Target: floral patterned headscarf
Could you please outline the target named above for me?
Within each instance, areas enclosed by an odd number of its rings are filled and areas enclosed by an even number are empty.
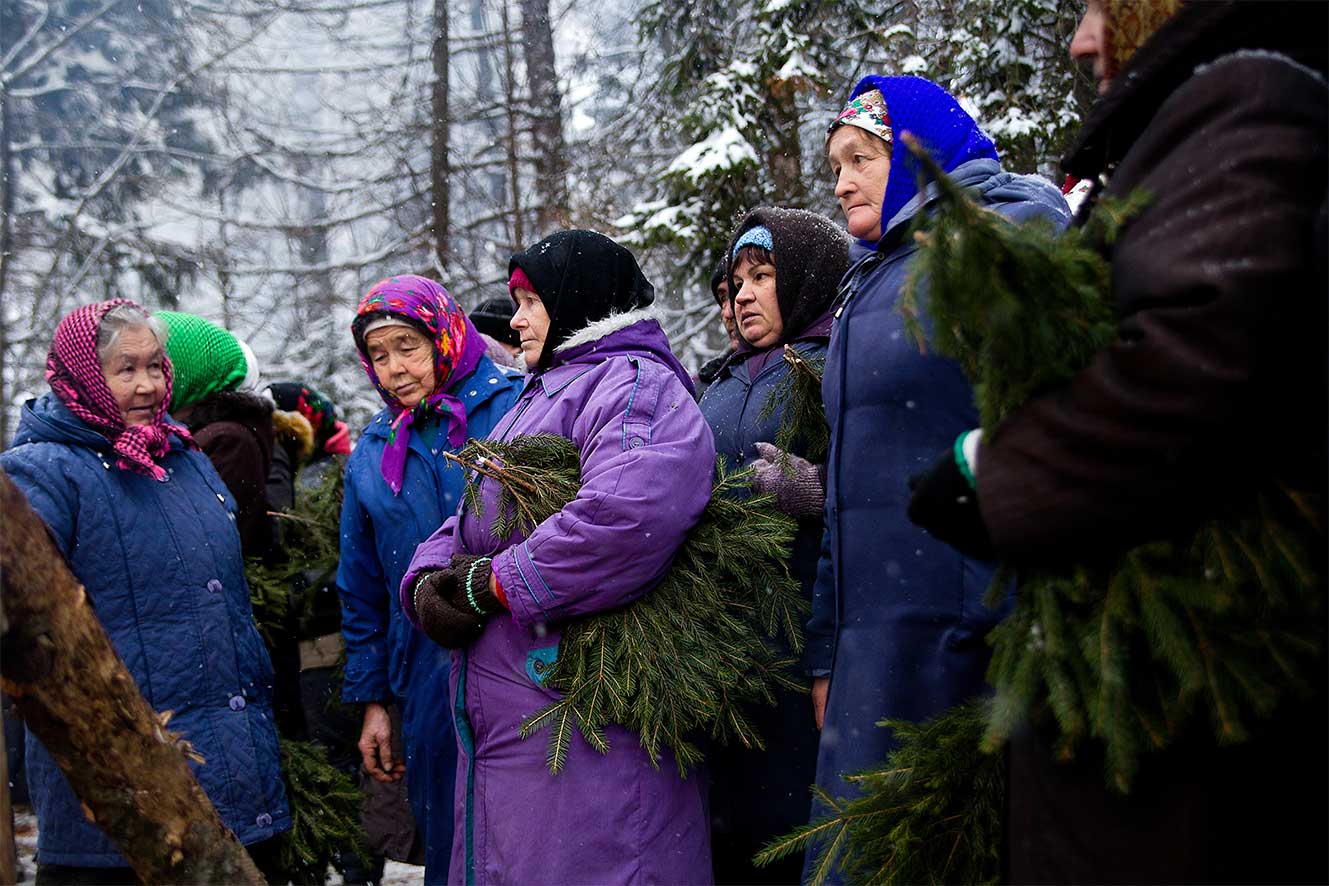
[[[159,480],[166,476],[165,469],[158,463],[170,448],[170,435],[174,434],[190,446],[196,445],[183,427],[165,422],[171,398],[172,368],[164,348],[162,358],[165,393],[148,425],[127,426],[106,380],[97,349],[97,337],[102,320],[109,311],[121,305],[140,307],[128,299],[116,299],[83,306],[65,316],[57,327],[47,359],[45,376],[56,397],[76,416],[108,439],[118,457],[116,466]]]
[[[467,423],[463,404],[448,390],[474,371],[485,351],[485,343],[463,310],[438,282],[416,275],[399,275],[383,280],[371,287],[359,304],[352,327],[363,368],[394,415],[388,442],[381,461],[381,473],[395,495],[400,494],[411,425],[424,415],[435,414],[447,417],[449,444],[455,448],[464,444],[467,436]],[[405,408],[397,398],[382,385],[368,357],[362,331],[374,314],[387,314],[401,318],[420,331],[433,343],[435,390],[410,409]]]

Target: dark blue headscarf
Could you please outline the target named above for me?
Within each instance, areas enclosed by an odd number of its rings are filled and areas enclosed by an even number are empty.
[[[881,212],[882,235],[886,233],[890,221],[918,192],[919,165],[900,138],[902,132],[910,132],[925,146],[944,171],[950,172],[968,161],[984,158],[998,160],[994,143],[950,94],[936,84],[916,76],[886,76],[868,75],[856,84],[848,100],[874,88],[880,90],[885,101],[892,131],[891,164]],[[877,244],[859,240],[864,245],[875,250]]]

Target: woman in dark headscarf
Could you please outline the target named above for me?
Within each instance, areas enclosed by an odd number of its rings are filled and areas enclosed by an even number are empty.
[[[604,730],[610,749],[604,756],[576,735],[561,773],[548,773],[545,742],[520,738],[521,721],[559,696],[542,684],[548,665],[557,659],[563,621],[624,606],[651,590],[708,502],[716,455],[711,434],[693,400],[691,379],[672,353],[652,310],[653,290],[630,252],[597,232],[561,231],[512,258],[510,287],[517,309],[512,321],[532,373],[516,406],[500,421],[492,440],[546,432],[569,438],[580,449],[582,485],[576,498],[529,533],[498,538],[490,531],[498,494],[492,481],[482,481],[483,509],[450,519],[418,551],[402,588],[402,605],[432,639],[454,650],[451,689],[462,752],[457,773],[457,824],[450,881],[534,883],[700,883],[712,878],[703,775],[682,779],[669,752],[655,765],[634,733],[613,725]]]
[[[782,355],[787,344],[808,361],[825,357],[837,286],[848,265],[849,237],[826,217],[804,210],[764,207],[746,214],[727,248],[726,274],[732,285],[730,300],[740,342],[701,400],[700,407],[716,438],[717,450],[733,465],[756,464],[756,488],[776,493],[778,508],[799,520],[789,567],[810,601],[823,533],[823,465],[809,462],[806,436],[799,434],[786,454],[773,445],[791,404],[779,401],[792,368]],[[769,868],[755,868],[750,859],[767,841],[807,821],[808,785],[814,780],[818,735],[805,693],[785,691],[778,694],[775,706],[754,711],[754,726],[768,741],[764,751],[731,747],[715,748],[711,755],[713,849],[717,882],[791,882],[799,877],[799,859]]]
[[[168,417],[173,371],[163,346],[164,326],[131,301],[115,300],[83,306],[61,320],[46,362],[49,393],[25,405],[13,445],[0,458],[0,465],[25,495],[83,585],[114,648],[154,711],[174,711],[171,724],[207,763],[190,765],[225,824],[250,847],[290,828],[272,709],[272,666],[253,620],[236,522],[236,503],[215,469],[184,428]],[[27,736],[27,779],[39,822],[38,882],[136,882],[136,877],[110,839],[92,822],[49,753],[31,734]]]

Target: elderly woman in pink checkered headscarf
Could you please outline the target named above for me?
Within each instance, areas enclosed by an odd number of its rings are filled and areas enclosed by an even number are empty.
[[[235,518],[235,503],[210,461],[194,444],[187,431],[167,415],[173,377],[160,324],[132,301],[114,300],[79,307],[59,323],[46,363],[51,392],[24,405],[13,445],[0,456],[0,464],[47,526],[75,576],[84,586],[99,621],[151,707],[175,712],[171,722],[207,764],[192,764],[199,781],[227,825],[263,867],[270,838],[290,827],[271,704],[273,668],[253,621]],[[53,882],[136,882],[122,854],[86,816],[56,763],[35,738],[26,736],[28,784],[39,821],[39,878]]]

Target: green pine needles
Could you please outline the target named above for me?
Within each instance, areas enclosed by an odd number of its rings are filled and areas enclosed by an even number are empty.
[[[282,634],[289,629],[288,617],[302,618],[309,610],[310,596],[315,589],[334,580],[339,560],[340,528],[340,513],[343,496],[343,478],[340,470],[329,470],[315,488],[302,490],[292,511],[274,514],[273,519],[282,521],[284,545],[289,554],[288,559],[272,562],[257,558],[247,558],[245,567],[255,622],[268,647],[273,648]]]
[[[1314,540],[1323,531],[1313,503],[1302,494],[1276,486],[1186,537],[1141,545],[1108,563],[1018,573],[1019,595],[1015,609],[991,634],[994,653],[988,678],[998,689],[985,745],[995,749],[1028,717],[1050,710],[1058,730],[1058,753],[1070,757],[1085,739],[1097,739],[1104,747],[1109,787],[1127,794],[1142,754],[1167,747],[1184,733],[1206,724],[1219,745],[1247,741],[1253,725],[1290,699],[1309,693],[1322,648],[1322,550]]]
[[[765,746],[743,712],[751,704],[774,704],[773,689],[803,687],[791,671],[803,646],[801,624],[808,607],[786,564],[796,527],[793,519],[770,508],[771,496],[750,496],[750,471],[730,471],[720,459],[712,496],[698,524],[691,530],[663,580],[645,596],[623,608],[568,622],[563,628],[558,658],[546,672],[546,684],[564,696],[526,719],[520,728],[523,739],[549,728],[547,767],[555,775],[564,767],[574,731],[603,754],[610,750],[603,728],[611,722],[639,733],[641,745],[657,765],[663,748],[671,748],[681,775],[704,758],[695,741],[699,735],[759,748]],[[580,486],[580,460],[576,445],[561,436],[544,434],[518,437],[506,442],[472,441],[459,454],[460,462],[500,484],[498,508],[491,531],[501,539],[516,527],[528,531],[573,500]],[[466,505],[480,515],[479,482],[467,485]]]
[[[349,776],[330,765],[323,747],[313,743],[281,739],[280,744],[281,766],[287,791],[292,827],[278,837],[282,883],[289,881],[297,886],[321,886],[325,883],[328,866],[344,849],[353,848],[368,862],[360,820],[362,795]]]
[[[984,752],[981,746],[989,715],[986,701],[971,701],[922,724],[883,719],[877,725],[891,728],[901,743],[883,766],[845,777],[862,790],[857,799],[837,800],[814,786],[815,797],[832,813],[768,844],[754,860],[762,866],[815,845],[819,846],[808,880],[810,886],[821,886],[838,866],[844,883],[995,883],[999,877],[1005,777],[1004,757]]]
[[[1114,241],[1120,226],[1143,207],[1148,197],[1138,192],[1122,203],[1103,202],[1088,225],[1057,233],[1051,221],[1039,219],[1018,225],[993,211],[979,206],[939,169],[908,133],[903,138],[937,182],[939,212],[920,219],[914,235],[919,247],[899,303],[909,333],[925,353],[929,346],[960,364],[974,389],[982,426],[987,429],[1042,390],[1062,382],[1089,364],[1094,354],[1113,338],[1116,311],[1110,296],[1110,268],[1092,244]],[[925,329],[919,317],[925,300],[931,328]]]
[[[285,783],[293,827],[278,837],[281,882],[291,881],[299,886],[322,886],[328,868],[350,846],[363,852],[364,834],[360,821],[362,794],[349,777],[330,763],[321,745],[280,736],[281,771]],[[318,586],[332,581],[338,565],[343,482],[340,470],[330,470],[315,488],[302,491],[292,512],[274,515],[286,523],[285,537],[290,558],[280,562],[266,562],[254,557],[245,562],[255,623],[269,648],[278,647],[310,607],[310,595]]]
[[[791,369],[771,392],[759,416],[759,421],[765,421],[775,414],[777,410],[782,410],[781,420],[774,442],[775,447],[787,454],[800,444],[804,447],[804,458],[815,464],[825,463],[829,446],[829,429],[827,424],[821,390],[825,364],[825,356],[809,358],[787,343],[783,348],[783,358]],[[781,465],[788,472],[793,471],[789,465]]]

